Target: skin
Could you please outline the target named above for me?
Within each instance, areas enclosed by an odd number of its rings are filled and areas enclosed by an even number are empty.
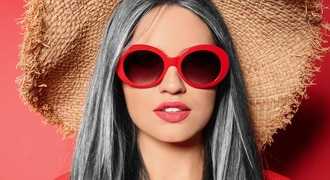
[[[154,87],[141,89],[132,87],[124,83],[122,85],[127,107],[130,115],[134,123],[138,128],[138,137],[139,147],[150,178],[159,180],[164,179],[201,179],[202,175],[203,164],[202,131],[208,122],[211,116],[213,111],[216,93],[216,87],[205,89],[199,89],[190,86],[183,81],[175,67],[170,67],[161,83]],[[186,49],[195,45],[202,44],[214,44],[210,30],[202,20],[192,12],[181,7],[175,6],[163,6],[154,8],[142,18],[137,27],[132,38],[131,44],[144,44],[151,45],[158,48],[171,57],[179,55]],[[191,112],[187,118],[182,121],[171,123],[165,121],[159,118],[153,111],[157,106],[163,102],[172,102],[179,101],[190,107]]]

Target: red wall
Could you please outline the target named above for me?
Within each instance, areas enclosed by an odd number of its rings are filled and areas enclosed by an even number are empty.
[[[21,74],[20,70],[15,68],[18,62],[18,46],[22,40],[20,27],[16,21],[23,13],[23,0],[1,0],[0,9],[0,82],[0,175],[0,180],[17,180],[26,179],[41,180],[52,179],[63,172],[68,171],[70,167],[72,154],[74,143],[74,139],[63,140],[61,134],[56,132],[55,128],[41,123],[41,118],[36,114],[29,112],[28,108],[21,101],[17,90],[19,86],[14,82],[15,78]],[[317,76],[315,81],[318,85],[308,89],[310,97],[308,100],[304,101],[297,115],[293,120],[292,125],[288,126],[286,131],[279,131],[279,135],[275,135],[275,142],[272,147],[266,149],[265,156],[267,159],[270,168],[285,175],[294,179],[330,179],[330,95],[328,91],[330,88],[328,77],[330,73],[330,54],[324,58],[321,71]],[[325,18],[330,22],[330,14],[328,10]],[[324,1],[329,7],[330,2]]]

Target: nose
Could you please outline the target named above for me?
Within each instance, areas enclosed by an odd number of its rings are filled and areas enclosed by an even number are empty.
[[[186,90],[186,86],[178,71],[175,66],[170,66],[167,70],[167,71],[163,79],[159,85],[159,89],[161,93],[165,93],[176,94],[184,93]]]

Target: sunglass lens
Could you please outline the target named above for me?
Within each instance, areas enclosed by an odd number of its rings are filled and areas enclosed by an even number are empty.
[[[213,82],[218,76],[220,72],[221,66],[220,61],[217,55],[209,51],[196,51],[186,56],[181,65],[182,72],[186,79],[195,84],[207,84]]]
[[[140,50],[142,51],[137,51],[133,52],[126,57],[124,64],[124,69],[125,73],[129,80],[136,84],[141,85],[146,85],[150,84],[156,80],[158,79],[162,72],[164,67],[164,64],[161,58],[156,54],[152,52],[144,50]]]

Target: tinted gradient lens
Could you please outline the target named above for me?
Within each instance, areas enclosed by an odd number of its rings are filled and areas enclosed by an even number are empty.
[[[202,51],[197,51],[190,54],[185,57],[181,65],[182,74],[184,75],[186,79],[195,84],[206,84],[211,82],[215,80],[218,76],[220,72],[221,67],[220,60],[218,56],[212,52],[204,50]]]
[[[164,68],[164,64],[162,58],[158,55],[157,54],[150,51],[145,50],[139,50],[141,51],[137,51],[133,52],[126,57],[124,64],[124,70],[126,75],[129,80],[137,84],[142,85],[146,85],[150,84],[159,78],[160,74],[161,75]]]

